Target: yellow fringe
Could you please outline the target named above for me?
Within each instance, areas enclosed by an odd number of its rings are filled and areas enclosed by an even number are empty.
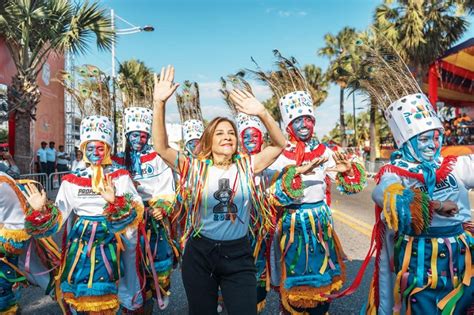
[[[16,230],[6,229],[2,227],[1,229],[0,227],[0,236],[6,239],[15,241],[16,242],[21,242],[26,241],[31,237],[24,229]]]
[[[261,313],[264,309],[266,305],[266,299],[264,299],[264,300],[258,303],[257,306],[257,313]]]
[[[0,315],[16,315],[18,311],[18,305],[16,304],[14,305],[7,310],[2,312],[0,312]]]
[[[398,220],[396,208],[396,198],[398,195],[402,195],[405,188],[402,184],[398,183],[394,183],[386,188],[384,192],[383,212],[388,228],[398,232]]]
[[[374,289],[374,281],[372,278],[371,282],[370,287],[367,304],[366,311],[366,315],[376,315],[377,313],[377,308],[374,302],[375,302]]]
[[[136,217],[132,223],[125,228],[127,229],[137,229],[138,225],[143,221],[144,211],[144,207],[142,203],[140,202],[134,201],[133,200],[132,205],[136,212]]]
[[[285,308],[293,314],[293,307],[312,308],[316,307],[320,302],[325,302],[328,300],[327,295],[342,288],[343,284],[343,280],[340,279],[340,277],[334,277],[335,282],[327,286],[317,288],[308,286],[300,286],[292,288],[286,291],[282,285],[280,288],[280,292],[282,301]],[[285,307],[286,303],[289,307]],[[293,306],[292,308],[290,304]]]
[[[120,305],[117,296],[112,294],[99,296],[90,296],[76,297],[71,293],[64,293],[64,299],[66,303],[71,305],[74,309],[80,312],[88,312],[97,314],[108,315],[115,315],[118,310]]]

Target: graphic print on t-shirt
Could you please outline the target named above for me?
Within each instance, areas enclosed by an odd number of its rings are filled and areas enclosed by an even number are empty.
[[[219,221],[230,220],[232,215],[233,217],[237,212],[237,206],[231,201],[233,192],[229,185],[229,178],[221,178],[218,182],[218,190],[214,194],[214,198],[220,202],[213,207],[214,221]]]

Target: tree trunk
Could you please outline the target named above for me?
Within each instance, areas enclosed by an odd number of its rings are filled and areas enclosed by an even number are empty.
[[[377,106],[376,102],[374,98],[371,98],[370,111],[369,133],[370,145],[370,161],[372,165],[374,165],[376,157],[376,148],[377,144],[376,133],[376,114]]]
[[[340,120],[341,140],[341,145],[342,147],[346,147],[347,145],[346,136],[346,132],[344,114],[344,88],[341,87],[340,90]]]
[[[40,91],[35,79],[31,79],[31,77],[16,74],[12,79],[12,83],[8,92],[10,109],[13,109],[15,116],[15,154],[14,159],[22,174],[33,172],[34,158],[32,144],[30,140],[31,128],[31,122],[35,117],[36,106],[38,105],[40,98]]]

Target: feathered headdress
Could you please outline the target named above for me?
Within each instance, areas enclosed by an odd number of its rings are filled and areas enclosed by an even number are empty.
[[[304,75],[299,69],[297,60],[293,57],[287,58],[281,55],[278,50],[274,50],[273,52],[278,61],[276,63],[278,70],[267,72],[261,70],[255,60],[251,58],[252,62],[256,65],[257,70],[247,70],[251,73],[256,76],[257,79],[262,81],[267,84],[279,101],[280,110],[283,122],[286,128],[295,118],[308,115],[313,116],[313,103],[309,87]]]
[[[203,119],[200,106],[199,91],[199,87],[197,83],[186,80],[183,84],[181,92],[176,94],[176,99],[180,116],[180,119],[183,126],[183,138],[185,143],[193,139],[199,139],[204,131]]]
[[[181,122],[188,121],[186,120],[194,119],[202,121],[203,120],[200,105],[199,87],[197,82],[192,82],[185,80],[182,86],[181,93],[176,93],[176,99],[179,111]]]
[[[375,31],[367,35],[365,39],[358,39],[356,43],[361,53],[361,63],[354,77],[355,81],[350,83],[354,89],[364,89],[376,101],[379,108],[383,111],[396,143],[399,148],[412,137],[427,131],[435,129],[443,130],[442,124],[428,99],[423,93],[408,67],[400,56],[387,40]]]
[[[254,95],[252,89],[250,85],[244,78],[245,73],[241,71],[233,75],[229,75],[225,78],[221,77],[221,87],[220,91],[226,103],[231,111],[233,116],[236,117],[237,125],[239,134],[243,132],[246,128],[252,127],[258,129],[263,134],[267,131],[260,119],[256,116],[246,114],[238,111],[235,105],[230,98],[230,91],[233,89],[237,89],[246,91],[253,95]]]

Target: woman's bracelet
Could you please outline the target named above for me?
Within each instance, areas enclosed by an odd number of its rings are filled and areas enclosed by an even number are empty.
[[[435,210],[435,212],[439,213],[439,211],[441,211],[443,207],[443,202],[441,200],[437,200],[439,201],[439,205]]]

